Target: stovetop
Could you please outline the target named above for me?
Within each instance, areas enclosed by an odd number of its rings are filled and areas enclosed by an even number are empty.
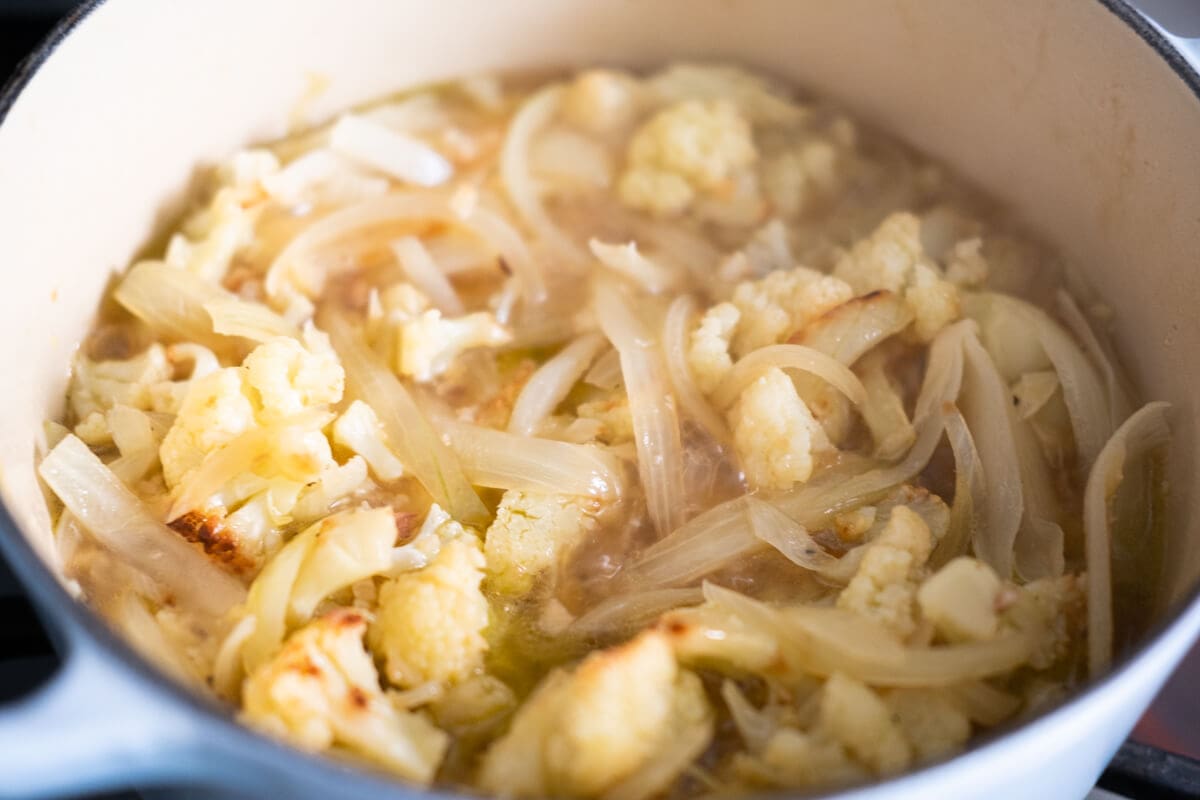
[[[1200,760],[1200,693],[1193,688],[1200,679],[1200,645],[1181,666],[1102,777],[1090,800],[1179,800],[1200,798],[1200,762],[1178,757],[1176,753]],[[54,673],[60,663],[35,613],[4,561],[0,558],[0,706],[31,693]],[[7,75],[38,43],[60,17],[76,4],[70,0],[0,0],[0,75]],[[92,800],[138,800],[138,794],[126,793],[87,796]]]

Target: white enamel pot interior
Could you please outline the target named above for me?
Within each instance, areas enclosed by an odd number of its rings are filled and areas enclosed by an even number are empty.
[[[69,361],[111,276],[176,211],[194,165],[283,132],[300,99],[311,120],[406,85],[478,71],[608,63],[646,66],[685,56],[729,58],[772,72],[829,97],[947,162],[1016,208],[1033,228],[1062,248],[1117,311],[1118,346],[1145,396],[1174,403],[1167,569],[1157,586],[1162,625],[1116,671],[1046,717],[977,745],[963,757],[841,796],[858,800],[895,797],[1082,798],[1200,628],[1200,605],[1193,601],[1200,568],[1200,500],[1193,460],[1197,421],[1200,283],[1200,104],[1197,78],[1121,0],[840,0],[509,0],[505,2],[389,0],[109,0],[79,14],[8,91],[0,137],[1,372],[7,388],[0,398],[0,544],[33,595],[65,653],[66,667],[40,694],[0,712],[0,797],[28,797],[125,784],[203,784],[258,797],[419,796],[367,772],[301,754],[250,733],[148,668],[65,593],[56,577],[45,506],[32,469],[40,421],[59,412]]]

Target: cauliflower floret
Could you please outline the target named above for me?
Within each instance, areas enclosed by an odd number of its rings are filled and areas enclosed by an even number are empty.
[[[780,342],[812,320],[852,298],[854,293],[850,285],[841,279],[804,267],[787,270],[772,271],[760,280],[742,282],[736,286],[732,295],[732,303],[741,311],[742,321],[733,340],[733,351],[740,356],[760,347]]]
[[[592,69],[582,73],[571,82],[562,98],[561,113],[566,121],[589,133],[603,134],[624,129],[631,124],[638,109],[638,83],[633,77],[623,72],[603,69]]]
[[[735,447],[751,487],[768,491],[789,489],[796,483],[808,480],[814,468],[814,454],[829,449],[830,445],[826,434],[797,393],[791,380],[780,368],[771,367],[745,389],[729,413]]]
[[[740,67],[723,64],[675,63],[650,78],[647,82],[651,91],[665,102],[677,102],[683,100],[720,100],[733,103],[744,117],[755,124],[782,125],[799,123],[807,114],[807,109],[790,100],[786,89]]]
[[[193,381],[190,386],[174,423],[165,437],[160,449],[160,457],[167,486],[173,488],[180,484],[187,474],[199,466],[207,454],[253,427],[256,423],[253,404],[245,392],[241,370],[237,368],[224,368]]]
[[[978,237],[961,240],[952,246],[946,256],[945,262],[946,280],[959,287],[976,287],[986,283],[989,273],[989,267],[986,259],[982,253],[982,240]]]
[[[464,351],[478,347],[496,347],[511,341],[512,333],[487,312],[477,312],[455,318],[444,318],[439,310],[431,309],[400,325],[401,336],[398,357],[398,372],[421,382],[427,382],[446,371],[454,360]]]
[[[848,181],[850,160],[833,140],[822,137],[815,137],[801,142],[764,162],[761,171],[764,188],[776,212],[788,219],[793,219],[820,205],[836,194]]]
[[[373,661],[361,643],[368,622],[361,612],[341,608],[313,622],[292,635],[275,658],[255,671],[246,681],[243,692],[244,717],[250,724],[311,751],[324,751],[337,744],[383,766],[409,780],[429,784],[447,749],[449,737],[422,716],[397,710],[382,693]]]
[[[577,418],[599,422],[601,427],[596,436],[597,440],[605,444],[612,445],[633,442],[634,432],[632,418],[628,400],[624,393],[618,393],[608,398],[580,403],[576,409]]]
[[[1036,644],[1029,663],[1036,669],[1046,669],[1071,653],[1072,631],[1080,631],[1084,626],[1083,618],[1086,612],[1086,588],[1084,575],[1065,575],[1055,578],[1047,578],[1036,580],[1017,588],[1009,587],[1002,591],[997,602],[1007,606],[1002,613],[1002,627],[1019,630],[1033,636]]]
[[[835,672],[826,682],[821,693],[818,727],[832,739],[842,744],[858,760],[877,774],[891,774],[905,769],[912,761],[912,750],[887,704],[869,687],[854,679]]]
[[[512,690],[502,681],[483,672],[450,687],[433,703],[432,710],[436,721],[441,727],[457,732],[476,730],[487,727],[499,721],[517,706],[517,699]]]
[[[921,517],[906,506],[895,506],[879,538],[869,545],[854,576],[838,597],[837,606],[876,619],[902,638],[906,638],[916,630],[914,604],[918,582],[932,549],[933,539],[928,527]]]
[[[355,453],[364,459],[378,479],[385,482],[397,480],[404,474],[403,465],[387,445],[385,433],[373,409],[361,401],[355,400],[335,422],[333,428],[333,439],[335,443]]]
[[[489,590],[514,597],[528,593],[540,575],[555,568],[574,546],[578,544],[595,525],[595,502],[581,497],[528,493],[510,489],[505,493],[497,510],[495,519],[486,533],[484,549],[486,555]]]
[[[253,241],[257,209],[246,205],[249,189],[245,187],[226,187],[217,191],[208,207],[189,219],[183,228],[183,233],[174,234],[168,244],[164,260],[172,266],[189,271],[214,284],[220,284],[235,254]]]
[[[687,100],[675,104],[661,111],[644,124],[631,138],[627,154],[627,168],[618,185],[619,198],[628,206],[658,214],[680,213],[688,208],[698,192],[716,192],[727,187],[738,172],[754,163],[757,155],[750,126],[731,103],[719,100],[709,101]]]
[[[859,241],[840,260],[834,270],[835,275],[845,281],[860,295],[879,290],[901,293],[915,316],[913,332],[919,341],[928,342],[946,325],[961,315],[960,300],[957,288],[942,277],[936,265],[926,256],[920,237],[920,219],[911,213],[895,213],[886,218],[869,236]]]
[[[928,689],[907,689],[888,692],[885,700],[910,747],[918,760],[933,759],[959,751],[970,737],[971,723],[958,705],[943,691]]]
[[[785,788],[845,784],[867,777],[867,773],[850,757],[843,745],[820,732],[805,733],[795,729],[784,727],[773,733],[760,754],[753,756],[739,754],[735,756],[734,769],[740,776],[754,783]]]
[[[726,302],[714,305],[705,312],[692,334],[688,354],[689,364],[698,387],[705,393],[713,392],[731,369],[733,362],[729,352],[731,341],[742,314],[735,305]]]
[[[378,620],[381,648],[388,680],[399,687],[413,687],[429,682],[456,683],[481,670],[488,645],[482,633],[488,624],[488,603],[480,589],[485,561],[480,543],[474,535],[467,534],[447,541],[433,561],[423,569],[405,573],[386,583],[380,590]]]
[[[265,422],[276,421],[296,414],[304,410],[337,402],[341,399],[344,383],[344,372],[325,335],[310,326],[304,334],[308,348],[292,337],[277,337],[259,345],[245,359],[242,367],[247,385],[257,392],[259,400],[259,416]]]
[[[711,714],[700,680],[692,673],[679,669],[664,635],[650,630],[624,646],[590,654],[573,672],[555,671],[542,683],[517,714],[508,733],[492,745],[483,757],[479,785],[487,792],[513,797],[592,797],[608,791],[616,795],[623,783],[648,767],[660,768],[653,787],[640,783],[647,796],[666,786],[684,766],[674,748],[680,738],[699,731],[708,733],[698,743],[702,751],[711,732]],[[672,756],[673,771],[662,769],[666,753]]]
[[[154,387],[171,379],[173,370],[164,347],[156,342],[140,354],[129,359],[94,361],[81,354],[76,360],[68,395],[74,415],[81,421],[98,412],[103,412],[118,404],[144,410],[156,410],[154,402]]]
[[[960,557],[951,561],[922,584],[916,595],[923,617],[933,623],[936,630],[948,641],[978,641],[992,638],[997,632],[999,623],[996,608],[996,599],[1002,587],[1000,579],[989,566],[973,558]]]

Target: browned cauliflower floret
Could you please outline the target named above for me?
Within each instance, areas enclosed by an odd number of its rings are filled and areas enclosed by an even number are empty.
[[[379,686],[375,665],[361,643],[368,621],[361,612],[341,608],[307,625],[289,638],[282,651],[248,678],[243,691],[244,716],[250,724],[311,751],[322,751],[339,745],[412,781],[428,784],[432,779],[448,745],[448,737],[421,715],[399,711],[387,700]]]
[[[797,267],[790,270],[775,270],[759,280],[741,282],[735,288],[731,300],[741,313],[741,321],[733,340],[733,351],[740,356],[760,347],[780,342],[812,320],[847,301],[855,294],[850,285],[843,280],[805,267]]]
[[[517,714],[508,733],[491,746],[483,758],[479,782],[485,791],[511,797],[592,797],[607,793],[622,797],[648,797],[662,790],[706,746],[711,730],[711,713],[698,677],[678,668],[670,646],[663,635],[652,630],[619,647],[591,654],[573,671],[558,670],[547,677]],[[698,743],[691,753],[678,753],[680,740]],[[661,762],[669,755],[671,769]]]
[[[729,413],[735,447],[750,485],[756,489],[785,490],[810,478],[814,467],[814,454],[829,449],[830,445],[824,430],[798,395],[791,380],[780,368],[771,367],[744,390]]]
[[[926,256],[920,237],[920,219],[911,213],[896,213],[886,218],[872,234],[856,243],[835,267],[834,275],[850,284],[857,295],[882,290],[902,294],[915,317],[913,332],[919,341],[928,342],[946,325],[958,318],[961,312],[957,288],[943,278],[937,266]]]

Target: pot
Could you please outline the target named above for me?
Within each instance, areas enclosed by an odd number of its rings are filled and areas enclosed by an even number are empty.
[[[1084,280],[1116,307],[1118,347],[1145,396],[1174,403],[1166,568],[1155,589],[1158,627],[1108,675],[1033,722],[976,744],[960,757],[838,796],[858,800],[907,797],[1082,798],[1200,629],[1200,493],[1194,460],[1200,390],[1193,354],[1200,352],[1200,270],[1200,78],[1164,36],[1122,0],[1010,0],[1001,4],[952,0],[655,0],[510,0],[506,3],[306,0],[114,0],[89,3],[61,26],[4,91],[0,132],[0,261],[8,269],[0,325],[0,372],[8,381],[0,406],[0,546],[41,611],[65,662],[60,672],[35,695],[0,712],[0,796],[28,798],[125,786],[203,786],[227,796],[321,797],[428,797],[363,769],[307,755],[257,735],[147,665],[69,593],[58,572],[45,504],[32,469],[42,420],[59,412],[69,361],[114,270],[122,269],[159,224],[177,214],[194,164],[215,159],[249,141],[281,135],[295,113],[313,120],[406,85],[480,71],[605,63],[646,65],[688,55],[740,60],[843,102],[852,111],[942,159],[1001,199],[1084,270]]]

